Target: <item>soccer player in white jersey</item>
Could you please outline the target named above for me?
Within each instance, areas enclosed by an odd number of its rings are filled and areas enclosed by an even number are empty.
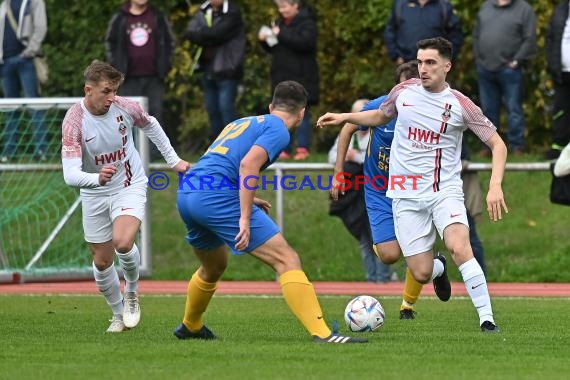
[[[95,60],[85,70],[84,99],[70,108],[64,118],[62,128],[62,159],[64,180],[68,185],[80,188],[84,234],[93,255],[93,270],[96,284],[114,314],[107,332],[121,332],[136,326],[140,319],[140,307],[138,297],[138,287],[140,256],[139,251],[134,241],[144,215],[146,200],[147,178],[143,169],[140,156],[134,145],[133,127],[140,128],[158,148],[169,165],[179,172],[185,172],[190,164],[179,158],[157,120],[144,111],[138,103],[115,95],[125,76],[107,63]],[[114,265],[114,254],[117,254],[125,280],[124,298],[121,292],[119,278]]]
[[[487,197],[487,210],[492,221],[502,219],[503,211],[508,212],[501,187],[507,155],[507,150],[495,127],[469,98],[450,88],[445,79],[451,68],[452,44],[443,38],[438,37],[419,41],[417,57],[420,79],[411,79],[395,86],[379,109],[356,113],[327,113],[318,119],[317,125],[322,126],[350,123],[371,126],[382,125],[397,117],[389,167],[390,181],[387,195],[393,199],[393,211],[397,238],[412,274],[420,283],[426,283],[433,279],[436,292],[441,299],[448,298],[451,291],[447,277],[445,260],[433,260],[433,247],[436,237],[436,229],[442,238],[462,276],[468,293],[479,315],[479,324],[482,332],[500,332],[494,320],[490,298],[484,273],[474,257],[469,241],[469,230],[463,198],[460,155],[463,132],[470,128],[493,152],[492,169]]]

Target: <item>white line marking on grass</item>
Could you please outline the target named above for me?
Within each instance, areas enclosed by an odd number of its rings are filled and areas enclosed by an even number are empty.
[[[31,297],[53,297],[57,296],[66,297],[101,297],[101,294],[81,293],[0,293],[0,297],[18,296]],[[542,297],[536,296],[529,297],[519,296],[496,296],[491,299],[510,300],[530,300],[553,301],[563,301],[570,302],[570,298],[558,296],[546,296]],[[216,298],[242,298],[246,299],[250,298],[269,299],[284,298],[279,294],[221,294],[213,296]],[[186,294],[148,294],[142,293],[138,295],[143,298],[185,298]],[[357,295],[335,295],[327,294],[325,295],[318,295],[318,299],[344,298],[349,299]],[[376,298],[381,299],[401,299],[401,296],[384,296],[372,295]],[[466,296],[454,296],[449,300],[471,300]],[[419,299],[434,300],[438,300],[437,296],[426,296]]]

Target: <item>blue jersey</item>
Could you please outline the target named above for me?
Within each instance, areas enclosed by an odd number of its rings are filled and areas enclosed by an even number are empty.
[[[368,147],[364,164],[364,174],[370,181],[364,186],[367,193],[372,193],[385,195],[388,187],[390,149],[394,134],[394,130],[396,122],[396,117],[387,124],[383,126],[377,126],[372,128]],[[382,96],[367,103],[361,111],[374,110],[378,108],[388,96]],[[361,126],[361,130],[369,127]]]
[[[225,127],[224,129],[199,160],[186,175],[179,187],[179,192],[186,192],[200,190],[213,190],[217,191],[230,190],[238,190],[239,170],[240,162],[254,145],[260,146],[267,152],[269,159],[262,169],[264,169],[276,160],[281,151],[288,146],[290,137],[288,129],[280,118],[269,114],[239,119]]]
[[[186,240],[194,247],[206,250],[215,248],[225,244],[236,254],[252,251],[279,232],[279,228],[270,217],[257,206],[253,205],[250,223],[250,239],[248,247],[243,251],[235,251],[235,238],[239,231],[239,222],[241,214],[239,194],[239,170],[241,161],[254,145],[262,147],[268,153],[268,160],[262,169],[270,165],[287,146],[290,138],[288,130],[281,118],[269,114],[243,118],[228,125],[211,145],[195,166],[188,172],[179,185],[177,200],[178,211],[187,228]]]
[[[394,136],[394,130],[396,122],[396,117],[386,125],[373,127],[371,130],[369,143],[364,163],[364,174],[369,180],[365,185],[365,199],[367,211],[372,232],[374,244],[396,240],[391,205],[393,201],[385,196],[389,185],[389,164],[391,144]],[[370,101],[363,107],[361,111],[373,110],[378,109],[388,96],[385,95]],[[369,127],[361,126],[361,130]]]

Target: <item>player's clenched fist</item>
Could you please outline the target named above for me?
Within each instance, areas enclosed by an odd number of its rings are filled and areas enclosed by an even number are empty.
[[[107,164],[102,167],[100,172],[99,175],[99,184],[102,186],[111,181],[113,175],[117,172],[117,168],[113,165],[111,164]]]
[[[180,160],[174,167],[175,170],[180,173],[186,173],[192,166],[191,164],[184,160]]]

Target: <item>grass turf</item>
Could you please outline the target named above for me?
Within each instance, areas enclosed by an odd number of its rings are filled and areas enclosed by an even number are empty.
[[[112,335],[104,333],[110,313],[101,296],[0,296],[0,330],[2,334],[0,356],[0,379],[88,379],[111,378],[160,379],[178,378],[193,379],[337,379],[368,377],[383,379],[417,378],[422,379],[567,379],[570,359],[566,351],[570,343],[565,316],[570,312],[570,301],[566,299],[544,298],[493,298],[495,315],[502,330],[501,334],[484,334],[479,331],[477,318],[470,300],[457,297],[445,304],[430,298],[422,298],[417,305],[418,317],[413,321],[398,320],[399,298],[380,298],[387,312],[386,323],[378,332],[361,334],[370,338],[370,343],[365,345],[331,345],[315,344],[289,311],[281,297],[218,296],[214,298],[206,316],[207,324],[220,339],[213,341],[179,341],[171,333],[181,321],[185,298],[181,296],[141,296],[143,315],[140,325],[127,333]],[[350,296],[327,296],[320,299],[328,324],[334,319],[341,321],[341,332],[346,333],[342,313]]]

